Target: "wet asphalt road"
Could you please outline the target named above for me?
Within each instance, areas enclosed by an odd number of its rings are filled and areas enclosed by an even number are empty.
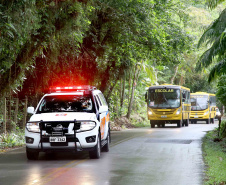
[[[214,124],[191,124],[187,127],[178,128],[173,125],[168,125],[164,128],[146,128],[132,129],[119,132],[112,132],[112,142],[110,146],[110,152],[101,152],[101,158],[97,160],[89,158],[87,152],[75,153],[63,153],[47,156],[43,153],[41,153],[38,161],[30,161],[26,159],[25,148],[16,149],[0,155],[0,185],[40,185],[44,184],[51,185],[60,185],[65,184],[72,185],[199,185],[203,184],[204,173],[205,167],[202,156],[201,143],[201,139],[206,132],[218,126],[218,122],[216,120]]]

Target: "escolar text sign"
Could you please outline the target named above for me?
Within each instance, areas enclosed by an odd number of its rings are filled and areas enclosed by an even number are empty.
[[[155,89],[155,92],[174,92],[174,89]]]

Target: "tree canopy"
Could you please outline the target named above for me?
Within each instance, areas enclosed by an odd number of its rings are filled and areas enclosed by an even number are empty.
[[[108,1],[102,0],[94,1],[75,1],[71,0],[63,1],[27,1],[2,1],[0,5],[1,17],[1,82],[0,84],[1,94],[6,92],[10,89],[15,90],[21,87],[27,91],[27,88],[33,89],[33,93],[60,82],[64,84],[74,83],[91,84],[98,86],[102,91],[110,90],[113,82],[118,80],[121,76],[125,75],[125,71],[136,65],[137,61],[147,61],[151,65],[161,64],[163,65],[168,64],[172,65],[180,63],[183,59],[182,53],[189,49],[189,43],[191,40],[188,35],[183,29],[183,22],[187,20],[187,16],[183,10],[183,5],[178,1],[165,1],[161,0],[151,1],[142,0],[124,1]]]

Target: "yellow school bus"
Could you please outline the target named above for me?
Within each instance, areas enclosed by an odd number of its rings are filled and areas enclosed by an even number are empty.
[[[148,118],[150,121],[151,128],[155,128],[155,125],[164,127],[166,123],[178,124],[177,125],[177,127],[185,126],[189,126],[189,116],[191,107],[190,100],[190,89],[182,86],[176,85],[167,84],[163,84],[163,85],[150,86],[146,94],[147,110]]]
[[[191,123],[197,123],[197,121],[206,121],[207,124],[214,123],[214,119],[216,115],[216,98],[215,94],[212,94],[204,92],[198,92],[194,93],[191,93],[191,112],[190,117]]]

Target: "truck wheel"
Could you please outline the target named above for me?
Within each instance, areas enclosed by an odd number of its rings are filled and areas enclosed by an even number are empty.
[[[109,131],[106,139],[107,143],[103,146],[102,151],[105,152],[109,152],[110,136],[109,132],[110,133]]]
[[[97,140],[97,144],[94,148],[94,150],[89,152],[89,157],[92,159],[99,159],[100,158],[101,148],[100,138],[100,134],[98,134]]]
[[[39,154],[39,152],[35,151],[29,151],[26,147],[26,151],[27,159],[32,160],[38,160]]]

